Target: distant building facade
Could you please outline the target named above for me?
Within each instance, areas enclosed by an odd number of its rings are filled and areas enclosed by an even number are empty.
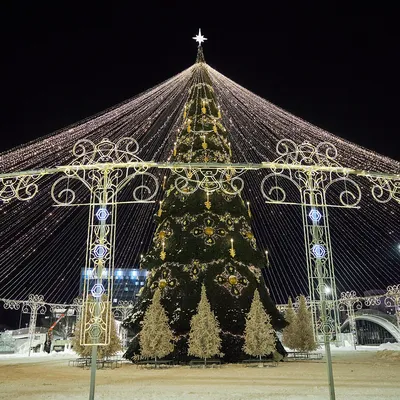
[[[147,270],[142,269],[128,268],[119,268],[114,270],[113,297],[113,304],[116,304],[120,301],[133,301],[135,302],[139,294],[140,289],[145,285],[147,274]],[[81,269],[80,286],[80,295],[82,295],[85,276],[85,270],[84,268]],[[108,270],[103,270],[103,276],[106,277],[107,276]],[[91,270],[88,270],[88,274],[91,274]]]

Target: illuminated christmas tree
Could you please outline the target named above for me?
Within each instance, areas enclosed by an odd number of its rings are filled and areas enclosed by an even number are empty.
[[[244,335],[245,343],[243,347],[244,352],[252,356],[262,357],[273,353],[275,349],[275,336],[270,321],[270,317],[265,311],[258,292],[256,289],[249,313],[247,314],[246,321],[245,331]]]
[[[172,352],[174,348],[172,341],[174,338],[168,323],[168,318],[160,302],[161,295],[159,289],[157,289],[154,294],[152,302],[145,314],[140,335],[140,343],[141,355],[144,357],[155,358],[155,359],[164,357]]]
[[[294,348],[300,351],[308,352],[318,349],[318,344],[314,338],[312,319],[311,311],[307,308],[306,299],[302,294],[299,300],[299,305],[295,320],[295,330],[296,328],[295,344]]]
[[[296,349],[296,338],[297,330],[295,322],[296,318],[296,314],[293,307],[292,299],[289,296],[288,303],[288,307],[285,313],[285,318],[289,325],[285,327],[283,331],[282,341],[285,346],[291,349]]]
[[[211,307],[220,324],[222,343],[221,350],[226,361],[237,361],[247,356],[243,353],[245,318],[249,311],[255,290],[259,292],[261,300],[275,330],[283,328],[286,323],[272,301],[260,270],[266,266],[266,260],[262,251],[258,249],[252,229],[250,208],[241,197],[234,171],[225,169],[222,173],[212,169],[200,173],[195,171],[186,175],[189,180],[177,180],[177,176],[172,174],[163,181],[165,195],[157,210],[156,219],[157,227],[151,248],[142,261],[142,267],[148,270],[147,282],[130,317],[124,322],[133,332],[134,338],[126,354],[127,359],[140,353],[138,336],[143,315],[150,304],[155,290],[159,288],[161,292],[161,302],[167,313],[175,338],[174,359],[183,360],[188,358],[188,338],[191,318],[195,314],[200,297],[202,285],[205,286]],[[224,120],[216,99],[201,46],[202,37],[198,36],[199,45],[197,59],[191,79],[191,85],[186,103],[182,111],[182,120],[170,162],[231,164],[231,149],[229,141],[229,133],[224,126]],[[278,341],[276,350],[285,352]],[[201,187],[196,183],[203,179]]]
[[[203,284],[202,288],[200,301],[197,308],[197,313],[192,317],[190,325],[191,325],[189,336],[188,354],[196,357],[203,358],[206,365],[206,359],[215,356],[219,356],[221,343],[219,323],[214,314],[207,299],[205,286]]]

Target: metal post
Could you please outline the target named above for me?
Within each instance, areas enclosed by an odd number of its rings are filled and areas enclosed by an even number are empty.
[[[321,317],[322,325],[324,340],[324,344],[326,355],[327,372],[328,376],[329,386],[330,400],[335,400],[335,392],[333,372],[332,363],[332,359],[330,345],[330,331],[326,316],[327,310],[326,306],[325,289],[325,285],[320,272],[319,276],[321,295],[320,302],[321,300]]]
[[[30,356],[32,343],[36,328],[37,314],[45,314],[46,310],[46,307],[44,303],[44,297],[41,295],[36,295],[30,294],[27,301],[23,301],[22,312],[30,314],[30,318],[28,332],[29,338],[28,342],[29,342],[28,356]]]
[[[363,307],[359,297],[358,298],[355,291],[350,291],[348,292],[342,292],[339,301],[339,309],[342,311],[346,311],[348,318],[349,322],[349,326],[350,332],[352,336],[353,345],[355,350],[357,349],[357,333],[355,315],[354,308],[359,310]]]
[[[96,335],[93,335],[92,340],[93,341],[91,357],[91,370],[90,387],[89,400],[94,400],[97,365],[97,354],[100,332],[96,330]],[[107,191],[108,185],[108,171],[104,169],[102,184],[99,188],[101,192],[101,201],[100,208],[105,210],[108,202],[108,195]],[[99,244],[103,246],[106,241],[106,219],[101,218],[98,239]],[[101,257],[98,261],[97,276],[96,284],[102,286],[103,272],[104,263]],[[101,317],[101,310],[102,296],[95,297],[95,310],[94,315],[95,319]],[[107,314],[111,312],[111,306],[106,310]],[[109,268],[109,273],[112,273],[111,268]],[[92,212],[95,211],[93,206]],[[108,321],[109,325],[112,321]]]
[[[384,301],[386,306],[389,307],[394,307],[394,311],[396,316],[397,326],[400,330],[400,284],[396,285],[395,285],[387,287],[387,291],[385,300]]]
[[[31,308],[30,315],[29,330],[28,328],[29,336],[29,343],[28,356],[30,356],[33,339],[35,332],[37,316],[37,307],[36,303],[31,303],[30,308]]]
[[[311,233],[313,246],[306,246],[306,251],[308,255],[309,267],[313,264],[316,272],[318,284],[318,291],[320,303],[320,312],[321,326],[323,334],[324,344],[326,355],[327,370],[329,386],[330,400],[335,400],[335,392],[330,343],[330,328],[327,319],[327,312],[325,286],[324,277],[326,276],[325,265],[323,265],[322,260],[325,257],[327,250],[321,243],[321,230],[317,223],[326,216],[321,214],[319,210],[320,215],[310,216],[312,223],[312,228]],[[308,189],[309,205],[311,206],[311,210],[317,211],[318,204],[315,197],[315,189],[312,174],[308,173]],[[305,207],[303,206],[303,216]],[[332,290],[336,288],[333,286]]]

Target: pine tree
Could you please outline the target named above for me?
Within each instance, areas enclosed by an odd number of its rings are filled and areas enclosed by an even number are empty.
[[[275,338],[274,331],[270,322],[270,316],[266,313],[260,298],[259,293],[256,289],[249,312],[247,315],[244,336],[245,343],[243,347],[244,352],[252,356],[258,356],[261,362],[261,357],[272,353],[275,349]]]
[[[306,352],[315,350],[319,347],[315,340],[313,331],[311,311],[307,308],[305,296],[300,296],[299,302],[299,306],[295,320],[296,331],[295,342],[295,349]]]
[[[158,288],[153,295],[152,303],[147,310],[143,320],[142,328],[139,339],[142,356],[154,358],[156,362],[158,358],[162,358],[169,354],[173,351],[174,347],[172,342],[174,337],[169,325],[167,316],[164,309],[161,304],[161,294]]]
[[[110,343],[105,346],[97,346],[97,357],[100,359],[114,355],[118,352],[122,350],[121,340],[117,332],[116,323],[110,311],[110,305],[106,303],[102,303],[105,304],[105,309],[102,314],[102,318],[104,325],[108,314],[110,327]],[[75,324],[75,331],[74,336],[72,340],[72,346],[74,351],[78,354],[83,357],[90,357],[92,353],[92,346],[85,346],[81,345],[81,325],[84,321],[84,318],[82,318]],[[87,302],[93,302],[94,300],[90,295]],[[87,315],[89,312],[88,307],[85,307]],[[103,341],[103,338],[99,339]]]
[[[296,340],[297,331],[296,322],[296,314],[293,307],[292,299],[289,296],[288,303],[288,307],[285,313],[285,319],[290,324],[283,329],[283,334],[282,341],[285,346],[291,349],[295,349],[297,345]]]
[[[156,209],[155,219],[157,226],[151,247],[140,264],[148,271],[147,281],[130,316],[125,322],[125,327],[130,329],[134,337],[125,355],[129,360],[140,352],[137,338],[141,328],[141,323],[155,291],[158,287],[163,293],[163,305],[170,321],[171,327],[178,338],[172,358],[176,360],[187,360],[187,341],[190,323],[200,297],[202,284],[206,286],[209,301],[222,329],[222,350],[225,361],[234,362],[247,357],[242,350],[246,315],[250,308],[252,295],[257,288],[264,307],[270,316],[275,330],[283,329],[286,323],[270,297],[261,272],[267,265],[264,253],[258,249],[255,237],[251,227],[251,215],[240,193],[235,193],[235,171],[226,171],[221,180],[221,186],[214,191],[218,176],[214,179],[214,172],[202,181],[202,188],[196,188],[195,179],[203,179],[200,172],[185,171],[189,180],[179,179],[174,172],[162,182],[166,194]],[[224,125],[224,115],[219,106],[201,47],[199,47],[196,64],[191,69],[192,75],[189,81],[186,101],[182,111],[182,118],[175,142],[171,150],[171,162],[198,163],[231,163],[233,158],[228,131]],[[281,344],[277,342],[278,351],[285,352]]]
[[[221,355],[220,351],[221,343],[220,333],[221,331],[218,321],[213,312],[207,299],[205,286],[203,284],[201,291],[201,297],[198,305],[197,312],[192,318],[190,323],[191,327],[189,335],[189,343],[188,354],[196,357],[203,358],[206,365],[206,359],[216,355]]]

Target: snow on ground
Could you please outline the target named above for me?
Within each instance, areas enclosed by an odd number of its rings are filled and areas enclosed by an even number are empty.
[[[130,363],[125,363],[116,370],[97,370],[96,400],[195,400],[273,400],[316,400],[329,399],[325,361],[293,361],[280,363],[278,367],[259,368],[236,365],[224,365],[220,368],[193,368],[182,366],[156,370],[139,368]],[[30,358],[17,355],[0,356],[0,400],[88,400],[90,371],[68,366],[68,360],[77,357],[73,354],[54,353],[49,355],[45,354],[33,354]],[[381,347],[370,347],[358,346],[358,351],[332,347],[333,363],[337,400],[398,400],[400,391],[400,359],[382,356],[386,354],[400,355],[400,345],[384,345]]]

